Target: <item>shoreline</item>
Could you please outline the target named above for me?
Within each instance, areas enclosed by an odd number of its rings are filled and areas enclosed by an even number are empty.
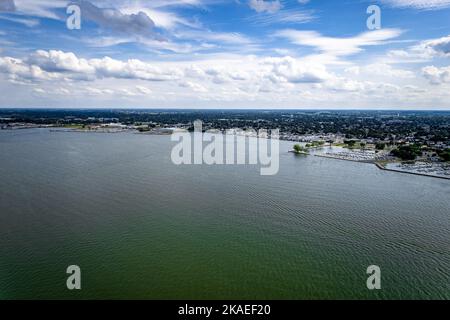
[[[435,178],[447,180],[450,180],[450,177],[441,176],[437,175],[431,175],[422,173],[406,171],[402,170],[394,169],[390,169],[385,167],[381,164],[375,160],[371,161],[367,160],[368,161],[362,161],[347,159],[339,158],[331,156],[323,155],[319,155],[315,154],[314,156],[324,158],[339,160],[344,161],[354,162],[366,164],[373,164],[377,166],[377,168],[381,170],[407,174],[415,175],[425,177]]]
[[[390,169],[383,166],[382,164],[375,162],[375,165],[380,169],[385,171],[389,171],[393,172],[409,174],[414,175],[427,177],[436,178],[447,180],[450,180],[450,177],[441,176],[435,175],[430,175],[421,173],[406,171],[395,169]]]

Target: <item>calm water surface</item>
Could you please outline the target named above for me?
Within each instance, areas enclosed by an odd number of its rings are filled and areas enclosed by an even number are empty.
[[[398,298],[450,298],[450,181],[383,171],[371,165],[314,157],[300,157],[287,153],[292,143],[282,143],[279,175],[267,177],[260,176],[258,166],[174,166],[169,158],[173,144],[167,136],[54,132],[39,130],[0,131],[0,299],[59,298],[229,299]],[[382,268],[382,290],[373,293],[366,288],[366,268],[374,263]],[[66,290],[66,267],[73,264],[82,268],[82,291],[73,292]]]

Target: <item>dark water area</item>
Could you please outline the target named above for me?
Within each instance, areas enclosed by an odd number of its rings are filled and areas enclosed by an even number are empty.
[[[296,156],[287,152],[293,144],[281,141],[280,172],[274,176],[261,176],[259,166],[206,166],[175,166],[170,159],[173,143],[168,136],[59,132],[38,129],[34,130],[0,131],[0,299],[41,299],[45,298],[122,299],[300,299],[450,299],[450,181],[379,170],[373,165],[308,156]],[[69,291],[66,287],[66,267],[77,264],[82,269],[82,291]],[[368,265],[379,265],[382,272],[382,290],[369,291],[366,286]]]

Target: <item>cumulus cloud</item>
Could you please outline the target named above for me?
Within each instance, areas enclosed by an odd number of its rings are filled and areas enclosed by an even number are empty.
[[[439,68],[434,66],[427,66],[422,69],[422,72],[425,78],[429,80],[431,84],[440,85],[438,84],[446,83],[450,83],[450,66],[446,67]]]
[[[182,71],[175,69],[165,69],[163,70],[150,64],[137,59],[132,59],[125,61],[116,60],[108,57],[105,57],[101,59],[93,59],[89,60],[91,65],[94,67],[97,77],[105,77],[123,79],[136,79],[150,81],[166,81],[179,79],[183,75]]]
[[[386,55],[387,60],[392,63],[417,63],[424,62],[428,61],[432,59],[434,53],[428,50],[423,50],[423,48],[411,48],[406,50],[390,50]]]
[[[299,61],[291,57],[286,57],[282,58],[268,58],[263,61],[263,63],[272,66],[268,77],[272,82],[309,83],[320,83],[331,77],[327,71],[324,65],[318,64],[312,64]]]
[[[189,88],[195,92],[201,92],[203,93],[208,91],[203,85],[189,81],[184,81],[186,82],[182,82],[178,85],[182,86],[180,87]]]
[[[380,62],[359,66],[354,66],[344,69],[345,73],[355,75],[362,75],[369,78],[374,77],[404,78],[405,79],[411,78],[415,78],[414,72],[407,70],[395,68],[389,64]]]
[[[43,50],[37,50],[36,52],[31,54],[27,60],[28,65],[34,65],[48,72],[63,72],[84,73],[89,74],[95,72],[93,67],[88,60],[78,58],[74,53],[70,52],[66,52],[54,50],[47,51]]]
[[[401,102],[413,93],[426,100],[424,96],[439,89],[429,90],[430,86],[424,86],[407,70],[397,69],[386,63],[376,63],[371,65],[333,66],[332,70],[328,70],[327,65],[309,57],[300,58],[291,56],[277,57],[237,56],[233,55],[196,60],[163,62],[159,61],[148,62],[135,59],[119,60],[108,57],[89,59],[83,58],[71,52],[39,50],[24,58],[0,57],[0,82],[5,79],[17,84],[28,84],[24,86],[16,86],[27,95],[36,95],[45,102],[53,96],[62,97],[78,97],[83,101],[99,101],[115,103],[134,103],[138,104],[166,99],[167,103],[178,103],[184,99],[191,101],[242,102],[292,102],[291,107],[300,101],[308,101],[308,107],[317,103],[366,101],[373,98],[380,99],[398,98]],[[450,68],[429,67],[423,69],[423,75],[435,84],[450,82]],[[417,88],[423,86],[427,93],[417,93]],[[69,91],[59,90],[61,86]],[[379,76],[367,77],[375,73]]]
[[[10,57],[0,57],[0,72],[6,74],[11,81],[16,82],[24,82],[45,80],[49,80],[55,77],[51,73],[46,72],[39,67],[34,65],[30,65],[23,60]]]
[[[57,78],[64,79],[91,80],[105,78],[126,79],[130,79],[152,81],[162,81],[179,79],[183,75],[182,71],[175,68],[168,68],[163,70],[148,63],[135,59],[130,59],[126,61],[115,60],[109,57],[105,57],[100,59],[88,59],[78,58],[74,53],[55,50],[46,51],[39,50],[34,53],[24,60],[8,57],[0,58],[0,72],[8,74],[10,78],[37,79],[53,79]]]
[[[322,84],[319,84],[320,87],[324,89],[328,92],[341,93],[349,93],[353,95],[363,96],[375,98],[376,97],[386,97],[387,95],[391,95],[400,91],[402,89],[398,86],[390,83],[386,83],[369,81],[359,81],[354,79],[343,77],[335,76]]]
[[[446,36],[441,38],[425,40],[407,48],[403,49],[392,50],[387,53],[387,57],[391,62],[410,63],[417,63],[429,61],[436,57],[450,57],[450,36]]]
[[[435,52],[435,53],[440,54],[446,56],[450,56],[450,36],[446,36],[438,39],[430,40],[424,42],[423,45],[425,48],[429,48]]]
[[[268,0],[250,0],[249,3],[250,8],[254,10],[259,13],[265,12],[270,13],[274,13],[279,11],[282,7],[281,1],[277,0],[270,1]]]
[[[258,58],[249,56],[243,59],[217,60],[195,64],[176,63],[162,64],[145,62],[137,59],[131,59],[123,61],[107,57],[91,59],[81,58],[71,52],[38,50],[24,59],[17,59],[9,57],[0,58],[0,72],[7,75],[9,79],[20,81],[43,80],[84,81],[92,81],[106,79],[161,82],[168,81],[177,81],[180,87],[188,88],[196,92],[207,92],[210,85],[218,85],[236,87],[261,85],[269,88],[313,84],[334,83],[335,87],[350,88],[356,88],[355,82],[343,81],[328,71],[326,65],[310,58],[276,57]],[[362,72],[369,75],[376,74],[392,78],[408,78],[413,77],[413,73],[407,70],[395,69],[386,64],[378,64],[361,67],[354,67],[347,72],[356,75]],[[141,95],[151,92],[144,86],[133,86]]]

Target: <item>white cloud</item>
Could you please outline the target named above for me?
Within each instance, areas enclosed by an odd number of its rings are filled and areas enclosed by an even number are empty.
[[[198,23],[194,21],[190,21],[176,14],[177,13],[151,8],[147,8],[143,6],[133,6],[129,7],[125,6],[119,10],[125,14],[136,14],[140,12],[143,12],[149,16],[154,22],[157,27],[164,29],[171,30],[175,29],[180,26],[185,27],[198,28],[200,27]]]
[[[364,77],[371,78],[375,76],[386,78],[392,78],[396,79],[400,78],[405,79],[412,78],[416,77],[413,71],[395,68],[389,64],[380,62],[369,64],[367,65],[363,65],[359,67],[356,67],[358,71],[357,70],[356,74],[366,76]],[[355,69],[350,68],[346,71],[355,71]]]
[[[175,34],[176,37],[183,39],[191,39],[197,41],[206,41],[217,42],[221,44],[225,43],[230,44],[241,44],[239,45],[247,44],[251,44],[252,40],[241,34],[237,33],[217,32],[213,32],[205,30],[193,30],[189,31],[182,31]]]
[[[307,11],[289,10],[285,10],[279,12],[272,17],[268,17],[268,21],[273,20],[274,22],[281,23],[305,23],[310,22],[315,19],[315,17],[312,11]]]
[[[45,94],[47,93],[44,89],[40,88],[34,88],[33,91],[34,93],[41,94]]]
[[[55,9],[59,9],[67,7],[69,1],[63,0],[14,0],[16,7],[16,12],[21,14],[43,18],[47,18],[52,19],[59,20],[62,18],[55,13]]]
[[[186,82],[182,82],[179,84],[181,87],[188,88],[192,89],[194,92],[208,92],[208,91],[203,85],[189,81],[184,81]]]
[[[92,80],[100,78],[133,79],[151,81],[162,81],[179,79],[183,75],[182,71],[175,68],[170,68],[163,70],[150,64],[136,59],[132,59],[125,61],[116,60],[109,57],[105,57],[100,59],[88,59],[79,58],[73,53],[54,50],[46,51],[42,50],[38,50],[25,60],[8,57],[1,58],[0,63],[0,71],[14,78],[19,77],[26,79],[34,78],[39,79],[48,79],[53,78],[81,80]]]
[[[426,41],[422,44],[424,48],[433,50],[436,54],[439,54],[445,56],[450,56],[450,36],[446,36],[438,39],[435,39]]]
[[[278,12],[282,7],[282,3],[278,0],[250,0],[249,3],[250,8],[254,10],[259,13],[265,12],[269,13],[273,13]]]
[[[6,74],[10,80],[15,81],[24,82],[45,80],[49,80],[53,78],[52,74],[46,72],[39,67],[34,65],[30,65],[23,61],[23,60],[10,57],[0,57],[0,72]]]
[[[276,36],[286,38],[294,44],[313,47],[322,52],[337,56],[342,56],[354,54],[363,51],[362,47],[371,46],[382,45],[388,40],[395,38],[401,35],[402,31],[398,29],[383,29],[362,33],[356,36],[346,38],[328,37],[324,36],[317,32],[313,31],[302,31],[290,29],[286,29],[278,32],[275,34]]]
[[[181,71],[177,69],[167,69],[163,70],[148,63],[146,63],[137,59],[132,59],[125,61],[116,60],[108,57],[105,57],[101,59],[93,59],[89,60],[90,65],[94,68],[97,77],[102,77],[122,79],[135,79],[151,81],[163,81],[179,79],[183,75]]]
[[[422,69],[422,74],[423,72],[424,77],[430,81],[430,83],[437,85],[444,83],[450,83],[450,66],[446,67],[439,68],[434,66],[427,66]]]
[[[28,27],[36,27],[38,24],[39,26],[39,20],[35,19],[22,18],[18,17],[14,17],[1,15],[0,18],[0,20],[5,20],[17,23],[22,24]]]
[[[152,93],[152,90],[146,87],[142,86],[136,86],[136,88],[140,94],[147,95]]]
[[[276,12],[260,14],[253,15],[247,19],[249,23],[256,24],[261,26],[265,26],[273,24],[302,24],[310,22],[316,19],[314,11],[310,10],[300,10],[295,8],[293,9],[286,9],[280,10]]]
[[[429,10],[433,10],[445,8],[450,7],[450,0],[384,0],[384,2],[394,7],[405,8],[409,8]]]
[[[358,75],[361,73],[361,68],[358,66],[353,66],[351,67],[345,68],[344,71],[345,73],[357,76]]]
[[[404,49],[390,50],[387,54],[387,58],[390,62],[395,63],[417,63],[429,61],[436,57],[450,57],[450,36],[446,36],[440,38],[421,41],[417,44]]]
[[[86,90],[87,94],[92,95],[96,95],[94,96],[100,95],[98,96],[105,95],[111,95],[115,93],[113,90],[105,88],[101,88],[87,87]]]
[[[43,50],[39,50],[32,54],[31,54],[27,61],[30,65],[34,65],[48,72],[66,72],[81,73],[90,74],[95,72],[94,67],[90,64],[88,60],[84,59],[79,59],[75,54],[71,52],[66,52],[53,50],[47,51]]]
[[[84,107],[111,106],[173,107],[181,105],[191,107],[211,106],[211,102],[222,107],[274,107],[274,103],[287,107],[342,107],[356,107],[403,106],[407,107],[424,106],[433,97],[444,106],[450,97],[444,86],[433,86],[426,83],[422,77],[416,79],[412,71],[395,68],[387,63],[377,62],[367,65],[328,65],[323,61],[329,61],[318,55],[303,57],[261,57],[249,55],[211,55],[193,60],[164,61],[120,60],[107,57],[88,60],[70,52],[40,50],[24,58],[0,57],[0,85],[6,92],[11,85],[23,97],[22,102],[32,96],[40,103],[50,106],[67,104],[76,99]],[[435,67],[422,72],[434,83],[442,83],[449,80],[449,70]],[[14,101],[6,97],[2,104],[15,106]]]
[[[323,64],[312,64],[299,61],[291,57],[285,57],[283,58],[269,58],[264,60],[263,63],[270,65],[271,69],[270,73],[268,77],[272,82],[309,83],[317,83],[322,82],[331,77]]]

